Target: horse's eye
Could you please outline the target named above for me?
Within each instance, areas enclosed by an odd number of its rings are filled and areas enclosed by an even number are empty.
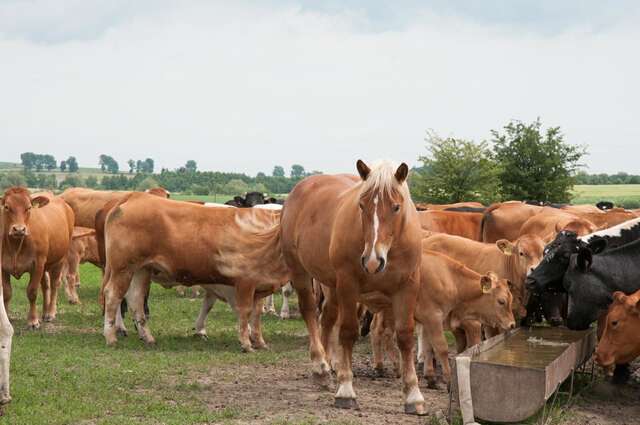
[[[395,204],[392,206],[392,210],[395,214],[396,213],[400,210],[400,204]]]
[[[612,321],[611,323],[612,327],[616,327],[618,325],[618,321]]]

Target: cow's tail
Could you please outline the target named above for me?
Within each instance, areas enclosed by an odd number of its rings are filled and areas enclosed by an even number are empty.
[[[220,242],[218,253],[214,255],[218,268],[222,274],[232,279],[249,280],[255,282],[278,285],[284,284],[290,280],[290,271],[285,263],[282,251],[279,214],[273,216],[270,220],[265,221],[264,216],[253,219],[236,219],[236,226],[230,226],[219,234]]]
[[[488,225],[493,219],[492,212],[500,207],[501,203],[494,203],[485,209],[481,222],[480,228],[479,241],[483,242],[488,240],[487,229]]]

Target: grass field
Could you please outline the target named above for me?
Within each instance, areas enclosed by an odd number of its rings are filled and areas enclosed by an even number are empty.
[[[10,316],[15,329],[11,367],[11,393],[14,400],[3,409],[0,424],[119,424],[128,423],[151,424],[241,424],[252,423],[275,424],[320,424],[386,423],[443,424],[434,417],[428,419],[405,416],[401,413],[400,382],[391,376],[384,379],[372,374],[368,340],[358,341],[354,363],[355,383],[363,411],[344,411],[332,408],[333,390],[321,390],[310,379],[306,331],[301,319],[283,321],[271,316],[263,316],[264,334],[269,350],[242,354],[237,339],[235,317],[226,304],[217,303],[210,314],[207,327],[210,339],[204,340],[191,336],[193,324],[200,307],[201,299],[181,298],[173,291],[152,285],[150,328],[157,340],[156,346],[148,347],[139,341],[128,317],[129,336],[121,339],[116,347],[106,347],[102,334],[103,317],[96,301],[101,277],[99,269],[84,264],[81,268],[82,285],[79,291],[82,305],[69,305],[63,293],[60,297],[58,317],[54,323],[44,323],[39,331],[26,331],[26,313],[25,278],[14,282]],[[421,383],[430,411],[444,410],[448,404],[445,389],[429,390]],[[571,412],[555,411],[553,424],[570,423]],[[534,418],[526,423],[536,423]]]
[[[630,208],[640,208],[640,185],[575,185],[574,190],[575,197],[571,202],[575,204],[593,204],[605,200],[614,202],[614,204]]]

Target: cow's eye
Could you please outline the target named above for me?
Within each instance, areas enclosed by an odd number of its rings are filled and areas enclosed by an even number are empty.
[[[521,253],[518,255],[523,256],[525,255],[524,252],[519,252]]]
[[[9,211],[9,206],[7,205],[5,205],[4,208],[5,211]]]
[[[395,214],[396,213],[400,210],[400,204],[395,204],[392,206],[392,210]]]
[[[500,305],[504,306],[506,303],[507,302],[503,299],[499,299],[498,302]]]

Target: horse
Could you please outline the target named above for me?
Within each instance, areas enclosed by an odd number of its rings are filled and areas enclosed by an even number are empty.
[[[314,369],[314,376],[322,382],[328,382],[330,368],[326,360],[331,357],[329,340],[334,324],[338,323],[340,352],[334,365],[337,372],[338,389],[335,395],[335,406],[341,408],[358,408],[353,388],[352,349],[358,335],[357,305],[360,301],[374,312],[391,306],[398,345],[402,358],[402,376],[405,414],[426,415],[425,401],[419,389],[413,358],[414,330],[414,315],[420,281],[421,249],[422,233],[417,211],[410,195],[406,181],[409,169],[405,162],[397,167],[388,161],[382,161],[370,166],[358,159],[356,166],[360,178],[348,174],[310,176],[298,183],[287,197],[281,219],[281,240],[284,259],[291,271],[292,283],[298,293],[301,313],[308,329],[310,338],[310,355]],[[319,338],[315,307],[312,303],[312,278],[322,282],[328,290],[321,319],[322,331]]]

